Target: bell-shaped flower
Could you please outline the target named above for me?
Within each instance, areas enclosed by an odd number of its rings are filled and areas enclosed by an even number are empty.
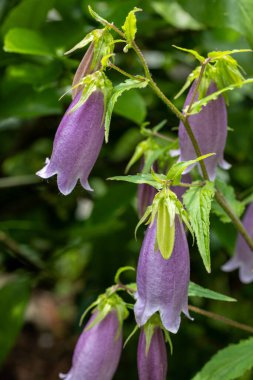
[[[137,271],[137,284],[136,303],[134,307],[135,317],[138,325],[142,327],[155,312],[159,312],[162,323],[166,329],[173,333],[177,332],[179,328],[181,318],[180,315],[182,310],[186,316],[189,316],[188,311],[188,289],[190,273],[190,266],[188,245],[184,228],[178,216],[175,217],[175,238],[173,250],[169,259],[164,259],[159,251],[155,249],[156,237],[156,221],[147,228],[145,236],[140,253]]]
[[[88,98],[83,104],[73,110],[74,107],[77,106],[80,99],[80,94],[75,97],[65,114],[58,128],[54,141],[51,159],[47,159],[45,167],[36,173],[43,178],[48,178],[56,174],[57,178],[58,188],[62,194],[67,195],[73,190],[79,178],[82,186],[87,190],[92,190],[88,182],[88,178],[100,152],[103,143],[104,135],[104,128],[103,124],[104,112],[104,97],[103,92],[97,89]]]
[[[215,155],[207,159],[205,163],[210,180],[214,181],[216,174],[216,169],[218,165],[225,169],[229,169],[230,165],[224,161],[223,157],[227,134],[227,114],[225,102],[221,94],[217,99],[209,102],[199,113],[191,115],[188,119],[194,135],[198,143],[202,155],[209,153],[215,153]],[[196,158],[196,154],[191,141],[182,122],[180,122],[179,127],[180,160],[181,161],[187,161]],[[194,82],[190,89],[185,102],[184,108],[189,105],[192,100],[196,83]],[[212,81],[205,96],[207,96],[218,90],[217,89],[216,84]],[[192,166],[185,171],[185,173],[191,171]],[[194,100],[198,101],[198,94]]]
[[[60,374],[60,379],[71,380],[111,380],[115,374],[121,354],[122,348],[122,331],[116,310],[113,310],[108,313],[104,319],[94,324],[94,321],[97,316],[97,312],[95,312],[80,336],[75,348],[74,354],[72,360],[72,366],[70,370],[67,374]]]
[[[145,328],[141,328],[138,344],[137,357],[138,370],[139,380],[166,380],[167,368],[167,354],[165,342],[163,332],[159,326],[155,326],[151,332],[150,337],[148,335],[150,330],[145,332]]]
[[[241,234],[239,234],[237,239],[235,251],[234,255],[227,263],[222,266],[222,270],[226,272],[232,271],[239,268],[239,277],[242,283],[248,284],[253,281],[253,252],[250,248]],[[243,224],[249,235],[253,238],[253,203],[251,203],[248,208],[243,219]]]

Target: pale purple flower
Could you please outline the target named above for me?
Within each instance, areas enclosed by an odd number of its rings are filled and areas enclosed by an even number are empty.
[[[104,96],[101,91],[97,90],[90,95],[90,97],[78,108],[71,112],[72,108],[76,105],[80,97],[80,93],[75,97],[65,114],[59,126],[55,137],[51,159],[47,159],[45,167],[36,174],[43,178],[49,178],[57,173],[57,181],[59,190],[65,195],[69,194],[74,188],[79,178],[82,186],[87,190],[92,190],[88,182],[88,177],[96,161],[102,146],[104,135],[103,117],[104,113]]]
[[[163,259],[159,251],[155,251],[156,229],[156,221],[147,229],[140,254],[137,271],[137,290],[136,297],[137,301],[134,307],[135,317],[138,325],[142,327],[155,312],[159,312],[161,320],[165,328],[173,333],[177,332],[179,328],[181,318],[180,315],[182,310],[186,316],[189,316],[188,311],[188,288],[190,273],[189,251],[185,232],[182,224],[178,217],[175,218],[175,243],[171,257],[167,260]]]
[[[138,370],[139,380],[166,380],[167,368],[167,356],[166,347],[162,330],[158,327],[155,327],[154,332],[152,336],[150,346],[148,352],[146,352],[146,338],[144,329],[142,327],[139,338],[137,356]]]
[[[66,375],[60,374],[60,379],[71,380],[112,380],[118,365],[122,349],[122,330],[120,327],[116,311],[114,310],[109,313],[104,319],[89,329],[84,329],[76,345],[72,361],[72,366],[70,370]],[[86,327],[87,328],[93,322],[96,314],[91,317],[91,318]]]
[[[202,155],[209,153],[216,153],[216,155],[209,157],[204,161],[211,181],[215,179],[217,164],[225,169],[229,169],[230,165],[224,161],[223,157],[227,134],[227,113],[224,99],[221,95],[215,100],[211,101],[197,114],[191,115],[188,119],[195,137],[199,145]],[[180,160],[181,161],[187,161],[196,158],[196,154],[191,141],[182,122],[180,122],[179,127]],[[196,84],[196,82],[194,82],[190,89],[185,102],[184,108],[189,104],[192,98]],[[212,82],[207,90],[206,97],[217,90],[216,84]],[[193,166],[191,166],[184,172],[189,172]],[[198,96],[196,96],[195,101],[198,101]]]
[[[225,264],[222,266],[222,270],[226,272],[232,271],[239,268],[239,277],[242,283],[248,284],[253,281],[253,252],[250,248],[240,233],[237,239],[235,253],[233,257]],[[248,208],[243,219],[243,224],[249,235],[253,238],[253,203],[251,203]]]

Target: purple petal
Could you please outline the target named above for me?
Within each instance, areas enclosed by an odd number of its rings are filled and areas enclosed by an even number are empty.
[[[188,288],[190,273],[190,266],[188,245],[184,229],[180,220],[176,217],[175,224],[175,243],[173,251],[169,260],[163,259],[159,251],[155,252],[154,248],[156,235],[156,223],[147,229],[140,254],[137,271],[137,290],[136,297],[137,301],[134,308],[136,320],[139,326],[144,325],[147,321],[155,312],[159,311],[162,322],[165,328],[173,333],[177,332],[179,328],[181,311],[188,316]]]
[[[139,380],[166,380],[167,368],[167,356],[166,347],[163,334],[160,328],[156,327],[152,337],[148,353],[146,355],[146,338],[145,334],[144,329],[141,329],[138,345],[137,359],[138,363],[138,370]]]
[[[118,365],[122,349],[122,332],[117,336],[119,327],[119,323],[116,312],[111,312],[100,322],[87,331],[84,329],[78,341],[74,352],[71,370],[65,375],[60,375],[60,378],[67,380],[111,380],[113,377]],[[88,323],[88,325],[94,320],[94,314]]]
[[[104,128],[102,125],[104,109],[104,100],[102,92],[96,91],[90,96],[86,102],[73,112],[70,111],[78,102],[80,95],[76,97],[67,110],[57,130],[53,146],[53,150],[51,159],[46,161],[46,166],[36,174],[44,178],[48,178],[56,174],[59,190],[65,195],[69,194],[74,188],[79,178],[82,185],[86,190],[92,190],[89,185],[88,181],[88,177],[96,161],[102,146],[104,135]]]
[[[216,155],[206,159],[205,163],[210,180],[214,180],[215,178],[217,164],[224,164],[223,157],[227,134],[227,114],[225,102],[222,96],[219,96],[216,100],[210,101],[199,113],[189,117],[189,122],[192,128],[192,130],[199,145],[202,155],[209,153],[216,153]],[[196,158],[196,154],[184,126],[180,121],[179,128],[180,157],[180,161],[187,161]],[[196,83],[194,82],[189,91],[184,107],[189,105],[193,95]],[[218,90],[215,84],[211,83],[208,89],[206,96]],[[186,172],[192,170],[189,166]],[[198,98],[196,96],[195,102]]]
[[[232,271],[238,268],[239,270],[239,277],[242,283],[249,283],[253,281],[253,252],[250,248],[240,233],[237,239],[235,253],[233,257],[225,264],[222,266],[222,270],[226,272]],[[251,203],[248,208],[243,219],[243,224],[249,235],[253,238],[253,203]]]

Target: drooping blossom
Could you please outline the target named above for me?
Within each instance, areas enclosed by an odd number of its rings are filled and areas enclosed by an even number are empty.
[[[87,190],[92,190],[88,182],[89,175],[96,161],[102,146],[104,135],[103,117],[104,113],[104,96],[101,90],[95,90],[89,97],[80,107],[73,111],[72,108],[76,105],[80,98],[80,94],[75,97],[65,114],[58,128],[54,141],[51,159],[47,159],[45,167],[36,173],[43,178],[48,178],[56,174],[59,191],[65,195],[69,194],[74,188],[79,178],[82,186]]]
[[[96,313],[90,318],[90,320],[80,336],[76,345],[72,361],[72,366],[70,370],[67,374],[60,374],[60,379],[71,380],[112,380],[118,365],[122,349],[122,330],[120,327],[116,311],[112,310],[104,319],[90,328],[88,327],[94,320]]]
[[[142,328],[140,334],[138,343],[137,358],[138,370],[139,380],[166,380],[167,368],[167,356],[166,347],[163,334],[161,328],[157,326],[154,330],[148,350],[147,349],[147,345],[146,336],[144,328]]]
[[[239,277],[242,283],[248,284],[253,281],[253,252],[250,248],[241,234],[239,234],[237,239],[235,251],[234,255],[227,263],[222,266],[222,270],[226,272],[232,271],[239,268]],[[251,203],[248,208],[243,219],[243,224],[249,235],[253,238],[253,203]]]
[[[147,229],[140,253],[137,271],[137,284],[136,303],[134,307],[135,317],[138,325],[143,326],[152,315],[158,311],[162,322],[165,328],[173,333],[177,332],[179,328],[181,318],[180,315],[182,310],[186,316],[189,316],[188,311],[188,288],[190,273],[189,251],[185,232],[182,224],[178,217],[175,218],[175,241],[173,251],[170,258],[167,260],[162,257],[160,251],[155,251],[156,229],[156,221]]]
[[[188,120],[191,126],[194,135],[199,145],[202,155],[209,153],[214,153],[216,155],[206,158],[205,163],[210,180],[214,180],[216,175],[216,169],[218,165],[225,169],[227,169],[231,166],[225,162],[223,158],[227,135],[227,114],[225,102],[221,95],[215,100],[211,101],[205,106],[202,109],[199,113],[191,115]],[[180,160],[181,161],[187,161],[196,158],[196,154],[191,141],[182,122],[180,122],[179,127]],[[184,108],[191,102],[196,84],[196,82],[194,82],[190,89],[185,102]],[[206,94],[207,96],[218,90],[215,83],[211,82]],[[191,165],[185,172],[190,171],[192,167]],[[198,94],[194,100],[198,101]]]

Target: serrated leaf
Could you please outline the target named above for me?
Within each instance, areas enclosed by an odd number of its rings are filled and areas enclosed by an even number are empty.
[[[211,272],[210,247],[209,217],[210,213],[212,200],[214,196],[215,192],[214,185],[212,182],[208,182],[202,187],[192,187],[186,191],[186,192],[183,196],[183,201],[186,208],[188,212],[189,217],[192,228],[196,237],[198,248],[204,264],[207,271]]]
[[[159,190],[160,189],[162,188],[162,184],[154,180],[153,176],[150,174],[146,174],[140,173],[142,174],[123,176],[116,176],[108,178],[108,180],[124,181],[133,183],[138,184],[147,184],[152,186]],[[160,177],[162,181],[165,178],[161,175],[159,175],[159,179]]]
[[[128,91],[134,88],[143,88],[147,86],[148,82],[148,80],[143,79],[137,80],[139,79],[127,79],[127,80],[121,83],[115,87],[114,88],[110,97],[107,104],[105,118],[105,141],[108,142],[109,132],[110,123],[113,110],[115,104],[124,91]]]
[[[157,244],[162,256],[166,260],[170,258],[173,250],[175,237],[175,225],[174,220],[172,221],[173,216],[169,212],[165,199],[161,199],[158,206],[157,221],[157,229],[156,234]]]
[[[216,180],[216,185],[217,189],[221,191],[232,209],[237,216],[240,217],[244,211],[245,205],[244,203],[237,200],[235,194],[233,187],[219,180]],[[231,220],[220,205],[215,201],[212,204],[212,212],[218,216],[223,223],[229,223],[232,221]]]
[[[253,338],[249,338],[249,339],[241,341],[237,344],[233,344],[228,346],[221,350],[212,357],[210,361],[206,363],[200,372],[196,374],[192,380],[232,380],[237,379],[243,375],[246,371],[253,367]]]
[[[169,170],[167,174],[167,178],[171,180],[173,185],[178,185],[180,182],[182,174],[187,167],[207,158],[213,155],[215,155],[215,153],[208,153],[210,154],[203,155],[193,160],[179,162],[173,165]]]
[[[129,12],[127,16],[124,24],[122,27],[123,31],[124,31],[127,42],[130,47],[133,41],[134,41],[137,30],[136,23],[136,18],[135,13],[143,10],[141,9],[136,7],[131,11]]]
[[[226,91],[231,91],[235,89],[236,88],[244,86],[242,85],[253,83],[253,78],[249,78],[249,79],[243,81],[239,83],[232,84],[229,86],[215,92],[193,103],[191,107],[191,112],[187,115],[191,114],[189,115],[195,114],[201,111],[202,107],[207,105],[209,101],[215,100],[222,94],[228,92]],[[185,107],[184,112],[187,113],[188,107],[189,106]]]
[[[183,48],[175,45],[171,45],[175,48],[182,51],[189,53],[195,57],[199,62],[203,63],[205,61],[205,57],[202,56],[197,52],[195,50]]]
[[[191,282],[189,283],[188,292],[188,296],[191,297],[198,297],[211,299],[220,301],[235,302],[236,302],[236,299],[230,297],[222,294],[203,287],[199,285],[194,283],[195,282]]]

